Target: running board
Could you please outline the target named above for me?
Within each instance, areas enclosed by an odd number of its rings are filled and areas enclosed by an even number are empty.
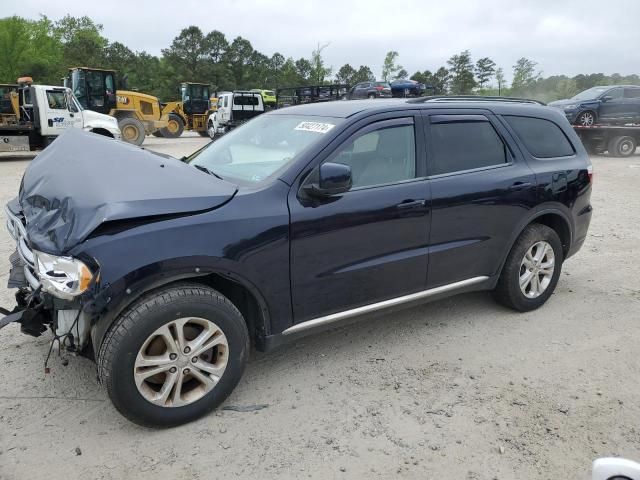
[[[313,319],[294,325],[283,331],[283,335],[289,335],[313,328],[344,320],[365,314],[415,301],[432,297],[444,293],[481,283],[489,279],[489,276],[479,276],[434,288],[395,298],[371,304]]]

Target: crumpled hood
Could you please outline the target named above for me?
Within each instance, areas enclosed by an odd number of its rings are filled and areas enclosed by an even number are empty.
[[[202,172],[174,158],[167,158],[109,138],[75,129],[69,129],[32,161],[25,173],[19,195],[19,203],[26,221],[27,234],[33,248],[59,256],[83,241],[99,226],[106,222],[207,211],[222,205],[234,196],[237,190],[236,186]]]

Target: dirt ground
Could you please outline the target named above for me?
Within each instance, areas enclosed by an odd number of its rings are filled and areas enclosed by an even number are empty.
[[[587,479],[593,458],[616,454],[640,461],[640,217],[640,156],[622,159],[594,157],[595,185],[592,199],[595,211],[588,239],[580,253],[566,263],[556,292],[544,308],[528,314],[517,314],[495,304],[488,294],[468,294],[355,324],[306,339],[268,355],[254,352],[242,382],[223,406],[267,406],[250,412],[222,410],[191,424],[170,430],[147,430],[131,424],[115,411],[96,379],[95,365],[87,359],[66,355],[68,366],[56,355],[51,362],[51,374],[44,375],[43,363],[50,341],[48,334],[37,339],[20,334],[16,325],[0,331],[0,479],[155,479],[267,478]],[[29,161],[0,161],[0,201],[2,205],[17,193],[20,178]],[[207,140],[192,136],[174,140],[148,138],[145,146],[175,155],[190,153]],[[8,258],[15,246],[2,228],[0,244],[0,305],[12,306],[12,293],[4,288],[8,274]]]

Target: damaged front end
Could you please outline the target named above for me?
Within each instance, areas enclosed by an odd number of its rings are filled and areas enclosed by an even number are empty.
[[[88,345],[90,326],[87,317],[83,314],[82,305],[77,296],[89,287],[93,276],[87,267],[80,262],[62,257],[56,257],[31,249],[26,232],[24,219],[20,213],[12,210],[11,205],[16,206],[17,202],[11,202],[5,208],[7,219],[7,230],[16,242],[16,250],[10,257],[11,268],[7,288],[16,289],[16,306],[11,310],[0,307],[0,314],[6,315],[0,321],[0,329],[12,323],[19,323],[22,333],[37,337],[50,328],[54,335],[54,340],[58,339],[67,349],[81,351]],[[64,263],[56,263],[56,259],[63,259]],[[80,267],[73,271],[77,263]]]

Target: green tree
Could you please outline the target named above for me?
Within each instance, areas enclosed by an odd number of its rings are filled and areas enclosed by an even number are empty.
[[[473,88],[477,85],[474,76],[474,68],[469,50],[465,50],[459,54],[453,56],[446,62],[450,67],[449,71],[450,75],[449,86],[451,94],[456,95],[464,95],[472,93]]]
[[[183,80],[190,81],[202,81],[205,73],[205,67],[208,51],[203,32],[196,26],[191,26],[182,30],[178,36],[174,38],[169,48],[161,50],[168,67],[168,71],[176,76],[176,84]]]
[[[84,66],[93,67],[101,66],[105,60],[104,55],[104,51],[108,44],[108,40],[101,34],[103,27],[101,24],[94,23],[92,19],[86,16],[80,17],[74,17],[67,15],[54,23],[53,34],[62,42],[63,48],[63,62],[66,67]]]
[[[375,76],[372,71],[368,66],[361,65],[353,78],[353,84],[358,83],[366,81],[375,81]]]
[[[401,79],[405,79],[409,76],[407,71],[403,68],[395,74],[394,79],[396,80]]]
[[[306,84],[310,79],[312,72],[313,67],[309,59],[301,58],[296,61],[294,65],[297,76],[295,83],[300,84]]]
[[[240,89],[249,87],[247,80],[249,76],[249,68],[254,50],[250,42],[239,35],[231,43],[224,56],[223,60],[227,65],[230,71],[233,82],[232,88]]]
[[[398,51],[389,51],[386,55],[383,63],[382,72],[382,79],[386,82],[388,82],[395,78],[397,73],[404,70],[401,65],[397,64],[397,60],[399,56]]]
[[[354,83],[353,80],[358,72],[349,64],[345,64],[340,68],[336,74],[336,82],[341,83],[352,85]]]
[[[0,82],[9,83],[15,83],[17,77],[24,75],[31,75],[36,82],[58,84],[63,73],[62,64],[62,46],[59,39],[54,35],[52,22],[44,16],[35,21],[14,16],[0,19]]]
[[[322,52],[331,44],[327,43],[322,45],[318,42],[317,48],[312,52],[311,61],[311,67],[310,78],[313,83],[320,85],[325,83],[325,79],[330,76],[332,72],[332,68],[326,66],[322,55]]]
[[[487,83],[494,75],[496,70],[496,66],[495,62],[488,57],[483,57],[478,60],[475,65],[475,74],[477,79],[477,83],[480,88],[484,88]]]
[[[441,67],[433,74],[433,85],[434,95],[446,95],[448,92],[448,86],[450,82],[451,75],[449,70],[445,67]]]
[[[512,93],[517,94],[528,94],[532,89],[535,83],[540,78],[541,74],[536,72],[537,63],[524,57],[519,59],[513,67]]]

